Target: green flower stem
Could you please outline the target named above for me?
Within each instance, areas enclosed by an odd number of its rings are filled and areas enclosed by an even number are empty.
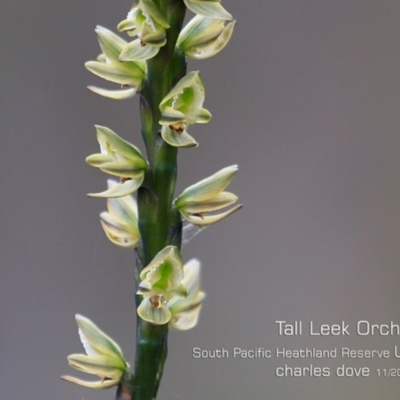
[[[141,242],[138,249],[139,260],[138,265],[139,271],[151,262],[155,255],[166,246],[172,244],[180,247],[181,241],[181,219],[179,213],[171,208],[174,193],[177,174],[177,149],[164,142],[160,135],[160,115],[159,104],[175,84],[186,72],[186,64],[184,56],[179,52],[175,52],[175,44],[183,23],[186,10],[183,0],[161,0],[155,1],[164,14],[168,16],[170,27],[167,31],[167,44],[161,48],[158,54],[147,62],[148,70],[147,77],[142,89],[140,107],[142,126],[142,135],[145,143],[149,165],[142,187],[138,191],[139,228],[141,233]],[[152,400],[156,398],[167,354],[168,325],[153,325],[139,318],[137,319],[136,355],[133,378],[129,390],[131,399],[138,400]],[[137,306],[142,298],[137,296]]]

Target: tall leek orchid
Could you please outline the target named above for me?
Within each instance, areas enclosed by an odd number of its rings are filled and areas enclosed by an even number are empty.
[[[89,382],[65,375],[64,380],[88,387],[103,388],[118,385],[116,399],[156,400],[167,356],[169,328],[188,330],[197,325],[205,296],[200,284],[200,262],[194,259],[183,265],[179,248],[209,225],[221,220],[241,208],[236,195],[225,190],[238,170],[236,165],[225,168],[189,187],[173,201],[178,173],[178,148],[197,147],[197,142],[188,132],[192,124],[209,122],[212,114],[204,107],[205,89],[198,71],[187,72],[187,58],[204,59],[217,55],[229,43],[235,24],[232,15],[224,9],[220,0],[133,0],[134,4],[125,19],[119,23],[118,30],[127,34],[131,41],[127,42],[106,28],[96,27],[96,33],[102,52],[96,61],[90,61],[85,64],[88,70],[107,81],[121,85],[120,91],[89,87],[96,93],[114,99],[126,99],[140,92],[140,131],[144,140],[146,154],[142,155],[139,149],[105,126],[95,126],[101,151],[86,158],[87,163],[108,174],[118,177],[119,181],[109,180],[107,190],[89,196],[107,198],[107,210],[100,213],[100,220],[107,237],[116,245],[135,249],[136,266],[133,271],[136,291],[135,299],[137,316],[134,372],[131,373],[118,345],[85,317],[77,316],[80,336],[87,354],[73,354],[67,357],[71,366],[81,371],[98,375],[101,381]],[[195,14],[182,30],[188,10]],[[127,319],[123,311],[122,322]]]

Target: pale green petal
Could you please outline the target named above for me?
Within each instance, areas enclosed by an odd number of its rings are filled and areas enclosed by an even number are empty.
[[[113,161],[114,159],[111,155],[99,153],[95,153],[95,154],[90,155],[87,157],[85,161],[90,165],[94,167],[100,167],[104,164]]]
[[[195,44],[184,51],[187,56],[194,59],[206,59],[211,57],[217,54],[225,48],[231,38],[236,21],[232,21],[227,23],[222,32],[216,37],[212,40],[201,43]]]
[[[173,315],[179,314],[185,312],[189,312],[201,305],[206,296],[206,294],[202,291],[198,290],[191,294],[191,298],[188,297],[184,299],[180,299],[172,304],[171,301],[175,300],[175,298],[168,303],[168,307]]]
[[[163,14],[152,0],[141,0],[140,3],[141,3],[141,7],[144,13],[146,13],[158,24],[164,27],[165,28],[169,28],[170,26],[167,20]]]
[[[159,123],[162,125],[172,125],[182,122],[188,125],[198,122],[203,123],[210,121],[211,116],[210,112],[202,107],[204,100],[204,86],[199,75],[199,71],[192,71],[183,77],[174,87],[161,102],[159,107],[161,112],[161,117]]]
[[[190,202],[185,204],[184,209],[186,213],[195,214],[200,214],[219,210],[228,206],[234,203],[238,200],[237,196],[229,192],[222,192],[218,194],[218,195],[207,201],[199,202]]]
[[[141,80],[135,78],[124,69],[119,67],[114,64],[110,64],[96,61],[89,61],[85,63],[85,67],[91,72],[96,75],[106,80],[111,82],[116,83],[123,85],[130,85],[136,87],[141,86]]]
[[[167,307],[164,301],[160,300],[157,307],[154,306],[152,302],[150,297],[144,297],[137,310],[138,315],[144,320],[152,323],[158,325],[162,325],[168,323],[171,317],[171,313]]]
[[[118,58],[123,48],[127,43],[127,42],[111,31],[101,26],[97,26],[95,30],[97,35],[101,50],[106,57],[108,59],[112,62],[118,61]]]
[[[140,39],[143,43],[157,47],[161,47],[165,45],[166,43],[166,33],[164,28],[160,27],[158,27],[158,28],[152,31],[146,32],[147,33],[142,32]]]
[[[176,269],[183,268],[183,263],[179,250],[176,246],[168,245],[163,249],[157,253],[157,254],[146,268],[143,269],[140,274],[140,278],[150,280],[154,279],[154,277],[159,276],[159,269],[165,262],[169,262],[174,266],[173,269]],[[182,275],[179,280],[180,283],[183,277],[183,269],[182,270]]]
[[[237,205],[231,209],[219,214],[213,215],[198,215],[185,213],[185,211],[184,210],[180,210],[181,213],[184,218],[191,223],[197,225],[209,225],[218,222],[232,214],[242,208],[242,205]]]
[[[136,87],[130,87],[126,89],[116,90],[109,90],[100,88],[93,86],[88,86],[87,88],[91,91],[101,96],[117,100],[122,100],[130,98],[134,96],[137,92],[138,88]]]
[[[143,169],[147,168],[147,164],[140,151],[136,146],[118,136],[115,132],[108,128],[103,126],[96,125],[97,137],[99,143],[103,153],[105,151],[110,152],[108,151],[114,152],[118,155],[123,156],[132,161],[138,169],[142,168]]]
[[[143,169],[138,168],[135,160],[128,160],[114,161],[105,163],[99,168],[104,172],[118,177],[129,178],[136,180],[143,178],[144,173]]]
[[[66,375],[60,377],[65,381],[76,384],[83,387],[94,389],[106,389],[118,385],[119,381],[115,379],[108,380],[90,381],[86,381],[72,376]]]
[[[140,39],[136,39],[125,46],[120,55],[119,60],[122,61],[141,61],[149,59],[155,56],[159,51],[159,47],[154,46],[150,45],[141,45]]]
[[[180,147],[184,148],[191,147],[197,147],[198,143],[196,142],[192,136],[191,136],[185,131],[179,134],[177,133],[173,130],[166,126],[163,126],[161,133],[163,140],[173,147]]]
[[[113,243],[119,246],[124,247],[137,247],[140,239],[140,235],[138,229],[134,230],[133,227],[122,223],[114,218],[107,212],[102,212],[100,215],[100,221],[103,228],[109,240]]]
[[[205,297],[205,293],[200,290],[200,272],[201,268],[200,263],[197,259],[192,259],[184,265],[184,279],[182,283],[188,288],[188,295],[186,298],[182,299],[175,297],[168,302],[168,307],[171,311],[172,315],[169,325],[173,328],[180,330],[187,330],[192,328],[197,324],[203,301]]]
[[[200,284],[201,262],[197,259],[194,258],[185,263],[184,268],[184,276],[183,283],[187,288],[189,293],[187,299],[190,300],[199,290]]]
[[[194,46],[214,41],[224,30],[224,20],[214,19],[208,18],[198,15],[197,15],[189,21],[187,25],[183,28],[179,35],[177,42],[177,46],[184,52]]]
[[[176,296],[171,299],[168,303],[168,307],[173,314],[187,309],[202,302],[205,297],[204,292],[200,292],[200,279],[201,265],[198,259],[192,259],[184,264],[184,278],[181,283],[187,288],[188,296],[183,299]]]
[[[118,379],[122,376],[126,368],[125,360],[105,355],[92,355],[90,356],[82,354],[73,354],[68,357],[69,365],[74,368],[80,371],[97,375],[103,378]]]
[[[75,318],[79,328],[79,333],[81,341],[88,355],[101,354],[119,358],[123,361],[123,356],[122,351],[116,342],[107,335],[102,331],[91,321],[87,318],[76,313]]]
[[[135,20],[133,19],[128,19],[128,18],[126,19],[121,21],[117,26],[118,31],[122,32],[125,31],[131,31],[136,29],[137,25]],[[139,32],[135,32],[135,36],[137,33]]]
[[[95,61],[90,61],[84,65],[93,73],[105,79],[116,83],[125,84],[129,84],[135,87],[139,87],[146,74],[147,67],[144,62],[131,62],[123,63],[119,61],[119,56],[122,50],[127,44],[127,42],[106,28],[101,27],[97,27],[96,30],[100,46],[103,52],[98,58],[98,63],[103,65],[98,65]]]
[[[110,214],[113,218],[117,218],[121,220],[126,221],[131,225],[136,225],[138,217],[137,206],[136,199],[132,196],[126,196],[126,197],[115,199],[111,199],[113,198],[107,200],[107,208]],[[108,188],[116,187],[119,183],[111,179],[107,180]]]
[[[218,1],[207,1],[201,0],[197,1],[193,0],[184,0],[185,5],[194,13],[207,17],[211,18],[215,18],[229,20],[233,19],[232,15],[226,11]]]
[[[177,208],[179,208],[187,203],[192,202],[199,202],[206,201],[215,197],[225,189],[229,184],[238,170],[238,165],[232,165],[234,166],[227,167],[221,170],[209,177],[191,186],[184,190],[180,196],[176,199],[175,204]]]
[[[77,314],[75,317],[79,328],[79,336],[87,354],[73,354],[67,357],[70,366],[80,371],[97,375],[101,378],[101,381],[86,381],[67,375],[61,377],[66,381],[90,388],[108,388],[117,385],[128,368],[120,347],[91,321],[85,317]]]
[[[88,195],[89,197],[104,198],[117,198],[129,195],[133,193],[140,187],[142,183],[144,178],[144,173],[142,179],[135,180],[131,179],[119,184],[118,185],[103,192],[97,193],[89,193]]]
[[[106,63],[108,62],[106,56],[105,57],[104,53],[100,53],[97,58],[96,60],[99,62]]]
[[[208,123],[210,120],[212,116],[210,112],[207,109],[201,108],[197,113],[192,115],[187,118],[187,122],[188,124],[199,123]]]
[[[178,81],[178,82],[174,87],[161,102],[160,105],[160,110],[162,113],[165,108],[166,107],[171,105],[167,104],[171,101],[173,101],[176,96],[178,96],[183,93],[185,89],[190,87],[195,84],[196,80],[200,80],[198,71],[192,71],[187,74],[182,78]]]
[[[169,326],[177,330],[185,331],[193,328],[197,325],[199,318],[202,304],[198,304],[198,305],[188,310],[179,313],[173,314],[169,322]]]
[[[183,264],[179,249],[175,246],[169,245],[160,251],[153,259],[148,266],[141,271],[140,278],[144,283],[139,284],[139,295],[141,288],[147,292],[150,286],[151,293],[161,293],[165,296],[171,298],[175,294],[183,297],[187,295],[186,288],[182,286],[182,281],[184,276],[183,271]]]
[[[160,121],[158,122],[162,125],[166,125],[168,126],[172,124],[185,121],[185,115],[180,111],[176,110],[173,108],[169,106],[165,106],[162,111],[162,115]]]

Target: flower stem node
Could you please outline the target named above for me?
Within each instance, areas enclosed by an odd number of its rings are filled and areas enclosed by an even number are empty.
[[[138,219],[137,204],[135,198],[129,195],[118,198],[109,198],[107,201],[107,207],[108,211],[105,211],[100,214],[100,222],[109,240],[116,245],[123,247],[137,247],[140,239],[140,233],[138,227]],[[108,189],[112,189],[119,184],[115,181],[110,179],[108,182]]]
[[[109,388],[118,385],[125,374],[130,374],[128,365],[124,358],[121,350],[117,343],[116,343],[87,318],[77,314],[75,317],[79,328],[79,336],[87,354],[73,354],[68,357],[69,365],[77,370],[92,374],[98,375],[101,379],[100,381],[87,381],[74,377],[66,375],[61,377],[65,381],[89,388],[100,389]]]
[[[135,61],[123,62],[119,60],[119,56],[128,43],[124,40],[106,28],[99,26],[95,29],[102,52],[97,59],[97,61],[89,61],[85,63],[85,67],[94,74],[106,80],[122,85],[122,89],[118,90],[112,90],[104,89],[89,85],[88,89],[102,96],[114,99],[126,99],[134,96],[141,87],[146,75],[147,69],[146,63],[142,61]]]
[[[221,4],[221,0],[184,0],[185,5],[194,13],[205,17],[221,19],[232,20],[233,18],[231,14],[225,10]]]
[[[121,178],[121,182],[117,185],[113,185],[107,190],[101,193],[89,194],[90,197],[114,198],[123,197],[133,193],[140,187],[144,179],[145,170],[147,169],[147,162],[143,157],[139,149],[132,144],[124,140],[109,128],[101,126],[96,126],[97,135],[97,139],[99,143],[101,152],[91,155],[86,158],[86,162],[91,165],[98,168],[104,172]]]
[[[139,0],[137,4],[130,10],[126,19],[120,22],[117,28],[120,31],[126,31],[132,37],[137,36],[138,38],[127,44],[123,49],[119,57],[120,61],[133,61],[146,60],[152,58],[158,53],[160,48],[166,44],[166,30],[170,27],[168,22],[155,3],[151,0]]]
[[[243,205],[238,205],[222,213],[211,215],[207,215],[208,213],[220,210],[233,204],[238,200],[237,196],[229,192],[223,191],[229,184],[238,170],[237,164],[225,168],[184,190],[178,198],[174,202],[176,209],[178,209],[184,219],[195,225],[208,225],[219,221],[225,218],[241,208]]]
[[[228,43],[232,35],[236,21],[228,21],[221,19],[210,18],[197,15],[187,24],[181,32],[178,38],[177,43],[178,48],[187,56],[194,59],[207,59],[219,53]]]
[[[159,122],[162,126],[161,134],[163,139],[172,146],[177,147],[193,147],[199,145],[186,131],[186,126],[196,123],[207,123],[211,118],[210,112],[202,107],[204,102],[205,94],[204,87],[198,71],[192,71],[183,77],[174,87],[160,103],[161,118]]]

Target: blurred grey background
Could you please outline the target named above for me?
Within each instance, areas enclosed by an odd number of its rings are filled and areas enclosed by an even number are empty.
[[[352,324],[365,319],[377,324],[399,322],[400,248],[400,45],[400,1],[297,0],[253,1],[225,0],[223,4],[239,21],[231,43],[220,55],[205,62],[189,62],[189,69],[200,69],[206,88],[206,106],[214,115],[209,125],[190,127],[201,147],[181,151],[178,191],[228,165],[239,163],[240,170],[230,189],[239,195],[244,209],[198,236],[184,249],[184,258],[198,257],[202,260],[204,288],[208,295],[198,327],[186,333],[171,332],[170,353],[159,397],[164,400],[243,399],[364,399],[399,399],[400,378],[376,378],[376,368],[400,368],[400,360],[288,360],[193,359],[193,347],[205,349],[315,348],[391,349],[400,343],[400,337],[358,336],[313,338],[308,335],[282,338],[278,336],[275,320]],[[97,24],[113,29],[130,8],[130,1],[91,0],[81,1],[23,0],[3,3],[0,18],[1,77],[0,84],[1,167],[0,314],[0,399],[65,400],[114,399],[114,390],[98,392],[63,383],[58,376],[76,372],[67,366],[66,355],[82,351],[73,314],[78,312],[92,319],[120,343],[129,362],[134,360],[133,253],[108,243],[97,216],[105,207],[105,202],[86,198],[86,192],[103,190],[106,176],[85,164],[85,156],[98,151],[93,124],[104,124],[141,147],[137,98],[122,103],[104,99],[86,91],[85,85],[104,83],[83,69],[84,62],[96,57],[100,50],[93,30]],[[274,369],[285,364],[292,366],[327,366],[333,371],[340,365],[371,367],[371,378],[276,378]]]

